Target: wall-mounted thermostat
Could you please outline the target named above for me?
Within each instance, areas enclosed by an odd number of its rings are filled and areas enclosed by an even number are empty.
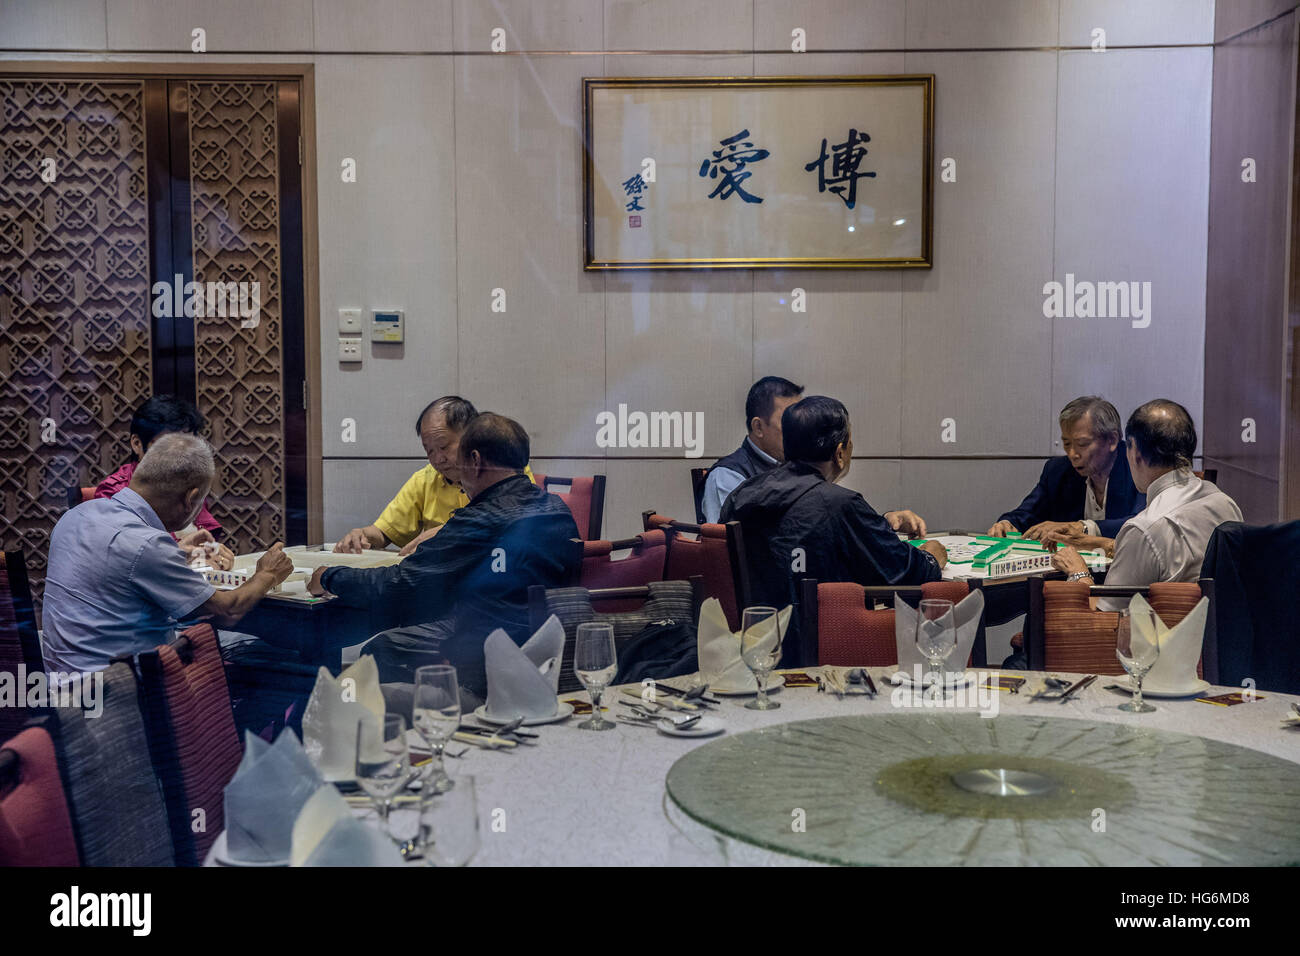
[[[372,314],[371,335],[371,342],[396,343],[404,343],[404,312],[400,310],[374,310]]]

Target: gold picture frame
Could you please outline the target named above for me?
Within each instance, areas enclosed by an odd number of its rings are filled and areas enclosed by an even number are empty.
[[[798,268],[932,268],[934,74],[860,76],[686,77],[588,77],[583,79],[584,271]]]

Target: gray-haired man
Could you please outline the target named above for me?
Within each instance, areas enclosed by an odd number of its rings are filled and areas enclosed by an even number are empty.
[[[144,651],[171,641],[178,622],[208,615],[217,626],[231,627],[292,572],[293,565],[278,542],[261,558],[247,583],[230,591],[219,591],[188,566],[187,557],[169,533],[188,526],[202,505],[215,475],[211,447],[200,437],[179,432],[159,436],[150,446],[126,487],[111,498],[88,501],[66,512],[52,531],[45,596],[43,650],[46,667],[51,671],[96,671],[107,667],[114,657]]]
[[[1000,536],[1018,530],[1027,538],[1045,541],[1078,541],[1085,537],[1113,538],[1125,521],[1145,505],[1134,484],[1125,455],[1120,452],[1122,429],[1118,412],[1111,403],[1097,396],[1084,396],[1069,402],[1060,413],[1059,422],[1064,453],[1045,462],[1038,483],[1015,510],[1003,514],[987,533]]]

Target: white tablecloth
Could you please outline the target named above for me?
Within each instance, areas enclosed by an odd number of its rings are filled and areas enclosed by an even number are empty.
[[[479,795],[481,847],[471,865],[685,865],[707,861],[708,853],[692,855],[691,843],[708,847],[714,842],[707,829],[686,818],[665,795],[664,781],[670,767],[683,753],[717,738],[687,739],[666,736],[649,729],[619,724],[614,731],[595,733],[574,729],[582,718],[574,716],[564,723],[530,728],[541,735],[537,745],[504,752],[471,748],[462,759],[446,761],[451,775],[474,773]],[[998,694],[1000,712],[1105,722],[1121,722],[1218,739],[1300,763],[1300,729],[1285,729],[1280,723],[1297,697],[1261,691],[1262,700],[1229,708],[1189,700],[1150,700],[1158,710],[1138,717],[1116,709],[1129,696],[1102,688],[1123,678],[1101,677],[1072,702],[1028,702],[1028,695],[1043,686],[1042,674],[1025,674],[1029,681],[1018,695]],[[837,697],[811,688],[784,689],[772,695],[783,707],[766,713],[743,708],[744,698],[728,698],[716,711],[732,734],[787,721],[851,714],[894,714],[906,711],[893,708],[880,676],[891,669],[869,669],[881,692],[875,700],[862,696]],[[725,856],[733,864],[804,864],[801,860],[729,840],[723,842]],[[619,695],[612,691],[606,695],[612,714],[624,709],[614,704]],[[1229,692],[1240,688],[1218,688],[1207,693]],[[586,699],[582,693],[562,697]]]

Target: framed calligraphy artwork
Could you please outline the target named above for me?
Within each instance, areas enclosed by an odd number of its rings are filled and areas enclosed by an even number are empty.
[[[583,78],[584,163],[584,267],[585,271],[744,268],[929,268],[932,264],[934,75],[719,78]]]

